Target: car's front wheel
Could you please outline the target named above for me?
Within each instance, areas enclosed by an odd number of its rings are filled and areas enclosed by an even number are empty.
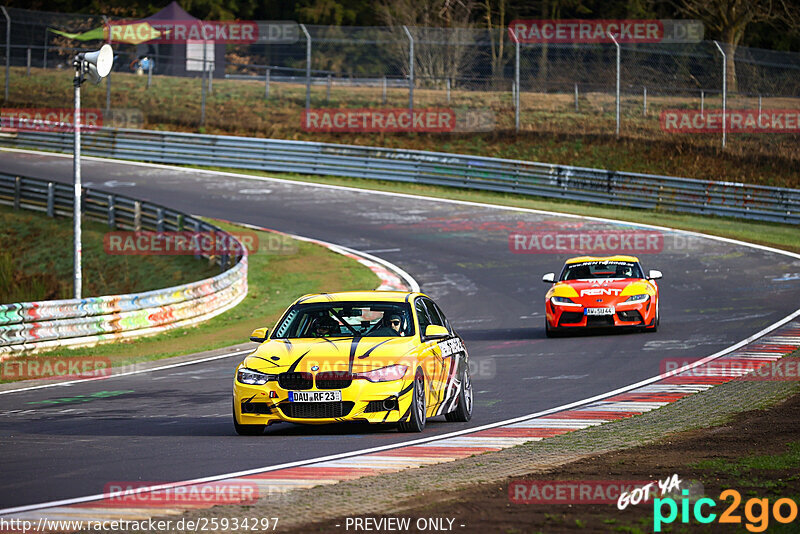
[[[264,428],[265,430],[265,425],[259,425],[243,424],[239,423],[236,416],[235,405],[235,398],[232,402],[233,418],[234,427],[238,435],[246,435],[250,436],[263,434]]]
[[[458,397],[456,408],[452,412],[445,414],[446,420],[452,422],[467,422],[471,419],[473,408],[473,393],[468,363],[464,361],[460,375],[461,387]]]
[[[653,333],[658,331],[659,326],[660,322],[660,315],[658,303],[656,304],[655,315],[653,320],[652,325],[645,328],[645,331]]]
[[[554,338],[559,336],[559,332],[556,331],[556,329],[550,327],[549,321],[545,317],[545,331],[546,337],[550,338]]]
[[[402,432],[420,432],[425,428],[426,422],[425,384],[422,369],[418,368],[416,372],[412,390],[412,398],[409,417],[407,421],[399,423],[399,430]]]

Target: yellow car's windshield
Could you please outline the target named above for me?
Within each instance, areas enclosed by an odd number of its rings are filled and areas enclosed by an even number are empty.
[[[354,337],[401,337],[414,335],[414,327],[410,307],[406,302],[325,302],[327,303],[297,304],[288,311],[276,328],[273,338],[331,338]]]

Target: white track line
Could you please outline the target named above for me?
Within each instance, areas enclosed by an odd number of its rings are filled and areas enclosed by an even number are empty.
[[[748,247],[784,255],[800,259],[800,254],[762,245],[690,231],[670,228],[667,227],[600,217],[572,214],[559,212],[470,201],[440,198],[423,195],[380,191],[357,187],[315,183],[299,180],[293,180],[203,169],[188,168],[175,165],[170,165],[88,156],[82,156],[82,159],[101,162],[164,169],[174,171],[182,171],[188,174],[208,174],[231,177],[256,181],[271,182],[365,193],[415,199],[423,199],[428,201],[475,206],[496,209],[549,215],[561,217],[614,223],[679,233]],[[72,158],[71,154],[66,154],[2,147],[0,151],[25,153],[46,156],[66,158]]]
[[[632,390],[697,367],[731,352],[786,324],[800,315],[800,309],[773,324],[729,347],[697,361],[669,372],[655,376],[615,390],[539,412],[455,432],[393,444],[271,466],[206,477],[190,480],[135,489],[136,494],[169,488],[210,482],[328,461],[403,447],[428,443],[524,421],[576,407],[600,400]],[[428,200],[501,209],[625,224],[668,231],[677,232],[768,251],[800,259],[800,255],[778,249],[715,236],[663,227],[595,217],[588,217],[524,208],[518,208],[473,202],[377,191],[341,186],[336,186],[272,178],[263,178],[226,172],[191,169],[192,173],[201,172],[264,181],[273,181],[307,186],[351,190],[362,192]],[[114,493],[94,495],[4,509],[0,509],[0,515],[9,514],[58,506],[64,506],[115,497]],[[178,167],[137,162],[120,161],[121,163],[174,170],[186,170]],[[54,154],[16,149],[1,149],[5,151],[13,151],[52,156]],[[105,162],[114,162],[118,161],[101,158],[85,158]],[[68,155],[55,154],[59,157],[72,157]],[[524,440],[531,441],[532,437]]]
[[[138,488],[134,490],[135,494],[189,485],[205,483],[263,473],[288,468],[333,461],[349,457],[416,445],[426,444],[437,446],[435,442],[460,436],[465,436],[457,441],[480,448],[481,439],[487,439],[486,443],[496,443],[485,438],[469,438],[468,434],[512,424],[577,407],[638,388],[696,367],[727,354],[784,325],[800,315],[800,309],[783,319],[753,335],[725,349],[685,366],[612,391],[531,414],[445,434],[387,445],[264,467],[154,486]],[[116,497],[116,493],[93,495],[4,509],[0,509],[0,515],[10,514],[59,506],[65,506]],[[522,439],[520,443],[530,441],[535,441],[540,438],[492,438],[509,440]]]
[[[113,374],[109,376],[95,377],[20,388],[0,391],[0,395],[61,386],[65,386],[97,380],[104,380],[121,376],[126,376],[148,372],[156,371],[211,361],[250,353],[254,350],[244,350],[195,360],[151,368]],[[381,265],[398,275],[409,287],[411,291],[420,292],[420,285],[409,273],[392,263],[367,253],[320,240],[292,234],[284,234],[295,239],[320,244],[338,254],[349,254],[361,257]],[[227,221],[233,224],[263,231],[273,231],[257,225]]]
[[[119,377],[163,370],[217,360],[253,352],[252,350],[245,350],[189,361],[165,365],[147,369],[143,369],[125,372],[117,373],[107,376],[95,377],[41,385],[25,387],[4,391],[0,391],[0,395],[22,392],[47,388],[72,385],[78,383],[84,383],[99,380],[107,380]]]
[[[405,281],[412,292],[420,292],[420,285],[409,273],[398,266],[388,261],[366,252],[353,249],[319,239],[307,237],[266,228],[262,226],[252,224],[229,221],[232,224],[256,230],[276,232],[300,241],[315,243],[320,244],[340,254],[350,254],[362,257],[385,267],[396,274]]]

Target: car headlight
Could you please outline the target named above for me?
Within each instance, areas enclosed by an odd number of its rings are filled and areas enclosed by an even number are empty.
[[[242,368],[238,370],[237,379],[240,383],[251,385],[263,385],[269,381],[275,379],[275,376],[263,373],[247,368]]]
[[[576,303],[569,298],[563,297],[553,296],[555,297],[551,297],[551,302],[553,305],[568,306],[580,306],[580,304]]]
[[[628,298],[625,302],[641,302],[646,300],[650,297],[646,294],[639,294],[637,295],[633,295]]]
[[[398,380],[403,378],[409,366],[401,365],[393,365],[360,373],[353,374],[353,379],[365,379],[371,382],[384,382]]]

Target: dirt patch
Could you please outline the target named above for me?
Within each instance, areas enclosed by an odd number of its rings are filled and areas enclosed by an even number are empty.
[[[664,531],[711,532],[743,531],[746,524],[767,525],[766,531],[796,532],[799,519],[787,525],[781,525],[771,516],[767,522],[748,520],[744,512],[746,501],[753,497],[769,499],[770,511],[777,498],[788,497],[800,503],[800,394],[770,409],[744,412],[725,425],[676,434],[652,444],[590,457],[541,473],[510,478],[503,483],[481,484],[459,490],[426,492],[396,505],[397,514],[376,517],[411,517],[409,532],[416,532],[415,523],[420,518],[455,518],[452,528],[454,532],[609,532],[653,532],[653,504],[633,506],[621,511],[613,504],[516,504],[509,498],[509,485],[514,481],[636,481],[665,479],[676,473],[681,479],[700,481],[706,496],[719,503],[714,511],[719,515],[731,501],[723,504],[719,494],[726,489],[738,490],[743,499],[736,511],[742,521],[740,526],[715,522],[703,526],[692,518],[688,524],[681,524],[680,514],[673,524],[662,527]],[[289,532],[346,532],[346,517],[341,517],[320,523],[308,524]],[[784,507],[784,514],[788,515],[788,507]]]

